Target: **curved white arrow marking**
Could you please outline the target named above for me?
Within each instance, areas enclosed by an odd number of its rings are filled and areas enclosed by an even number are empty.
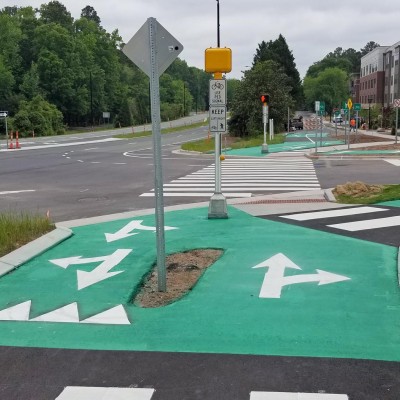
[[[106,241],[111,242],[129,237],[138,234],[138,232],[131,233],[134,229],[151,231],[155,232],[157,227],[153,227],[142,225],[143,220],[135,220],[130,222],[125,226],[115,233],[105,233]],[[175,227],[164,226],[164,231],[168,230],[179,229]]]
[[[97,267],[93,270],[89,272],[78,270],[77,271],[78,290],[80,290],[116,275],[117,275],[125,271],[120,271],[110,272],[110,270],[121,262],[127,255],[131,253],[132,249],[118,249]]]
[[[50,262],[65,269],[72,265],[86,264],[100,262],[101,264],[93,270],[89,272],[80,270],[77,270],[78,291],[80,290],[121,273],[124,271],[118,271],[110,272],[112,268],[119,264],[126,256],[133,251],[130,249],[119,249],[110,255],[90,258],[82,258],[82,256],[78,256],[59,259],[50,260]]]

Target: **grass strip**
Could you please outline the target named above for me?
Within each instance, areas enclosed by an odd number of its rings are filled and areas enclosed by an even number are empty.
[[[208,122],[201,122],[193,124],[163,129],[161,129],[161,134],[175,133],[176,132],[183,131],[200,127],[208,125]],[[151,130],[147,131],[143,131],[132,133],[123,134],[119,134],[114,136],[115,138],[124,139],[130,139],[134,138],[141,137],[151,136],[152,132]]]
[[[182,144],[181,148],[186,151],[207,152],[214,151],[215,147],[214,137],[210,136],[211,137],[195,141]],[[235,138],[236,140],[232,143],[230,143],[228,147],[232,149],[240,149],[245,148],[256,147],[261,146],[264,142],[264,135],[258,135],[250,137],[242,138]],[[285,135],[277,134],[272,141],[267,139],[267,144],[277,144],[284,143],[285,139]],[[222,136],[222,147],[225,148],[224,141],[224,136]]]
[[[32,215],[25,213],[16,214],[11,212],[9,213],[0,213],[0,257],[5,255],[33,240],[54,229],[55,227],[48,218],[38,215]]]
[[[338,203],[347,204],[371,204],[389,201],[398,200],[400,199],[400,184],[394,184],[392,185],[382,185],[382,191],[378,193],[374,193],[363,195],[357,195],[357,196],[345,194],[334,194]]]

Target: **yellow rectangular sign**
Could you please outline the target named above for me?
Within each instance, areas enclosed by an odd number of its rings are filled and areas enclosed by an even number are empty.
[[[232,69],[232,52],[230,48],[207,48],[205,51],[205,71],[209,73],[229,73]]]

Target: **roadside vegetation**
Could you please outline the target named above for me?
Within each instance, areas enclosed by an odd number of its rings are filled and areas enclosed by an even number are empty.
[[[205,126],[209,123],[207,122],[201,122],[193,124],[177,127],[175,127],[163,129],[161,131],[162,134],[175,133],[173,132],[185,131],[189,129],[194,129],[200,127]],[[141,131],[139,127],[135,127],[137,128],[131,133],[123,134],[119,134],[114,136],[115,138],[126,139],[130,139],[140,137],[151,136],[152,132],[151,130],[146,131],[142,130]]]
[[[47,217],[38,215],[33,215],[25,213],[16,214],[11,212],[9,213],[0,213],[0,257],[5,255],[33,240],[54,229],[55,227]]]
[[[369,185],[359,181],[357,182],[349,182],[343,185],[336,186],[333,193],[338,203],[349,204],[373,204],[387,201],[400,200],[400,184],[386,185]]]
[[[264,141],[263,135],[252,136],[248,137],[235,137],[228,135],[223,135],[221,142],[222,148],[222,152],[225,148],[236,149],[254,147],[261,146]],[[214,138],[210,136],[211,137],[196,141],[184,143],[181,147],[183,150],[190,151],[203,152],[201,153],[214,151],[215,145]],[[267,144],[276,144],[283,143],[285,139],[285,135],[276,135],[273,140],[267,140]]]

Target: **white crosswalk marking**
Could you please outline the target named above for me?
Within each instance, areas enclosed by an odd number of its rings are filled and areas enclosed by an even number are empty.
[[[382,228],[397,226],[400,226],[400,216],[392,216],[394,217],[389,217],[377,219],[373,219],[346,223],[338,224],[327,225],[329,227],[348,231],[355,232],[355,231],[368,230]]]
[[[250,158],[230,159],[222,161],[221,185],[223,194],[227,197],[250,197],[254,194],[262,194],[272,192],[302,191],[320,189],[313,162],[303,156],[295,156],[290,157],[274,156],[263,158]],[[164,197],[210,197],[214,194],[215,177],[214,164],[193,173],[164,184]],[[142,197],[154,197],[154,189],[150,192],[142,193]]]
[[[154,389],[128,388],[116,388],[94,387],[78,387],[68,386],[63,391],[55,400],[151,400],[151,398],[154,393]]]
[[[316,393],[299,393],[277,392],[250,392],[250,400],[348,400],[348,396],[344,394],[338,394]]]
[[[356,208],[351,207],[351,208],[336,209],[332,210],[312,212],[308,213],[301,213],[282,216],[282,218],[292,219],[298,221],[304,221],[317,219],[338,217],[345,216],[356,215],[374,212],[386,211],[386,209],[374,207],[354,207]]]

